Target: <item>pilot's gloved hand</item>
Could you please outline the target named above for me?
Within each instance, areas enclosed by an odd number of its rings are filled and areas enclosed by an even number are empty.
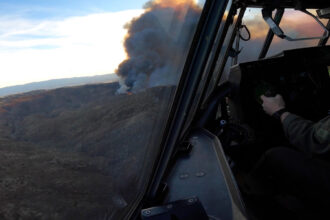
[[[280,110],[285,108],[285,103],[281,95],[278,94],[274,97],[267,97],[263,95],[262,94],[261,99],[263,102],[262,106],[264,110],[267,114],[271,116],[276,112]]]

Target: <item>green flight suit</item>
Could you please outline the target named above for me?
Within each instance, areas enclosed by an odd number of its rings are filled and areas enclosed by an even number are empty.
[[[291,143],[293,145],[303,152],[310,154],[321,155],[330,153],[330,116],[328,116],[316,123],[302,118],[296,115],[290,113],[283,121],[283,126],[284,132],[286,136]]]

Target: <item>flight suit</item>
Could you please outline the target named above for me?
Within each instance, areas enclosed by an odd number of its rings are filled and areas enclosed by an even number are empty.
[[[301,151],[308,154],[312,154],[321,155],[326,154],[330,152],[330,116],[328,116],[316,123],[311,122],[313,121],[306,120],[298,116],[293,114],[289,114],[283,121],[283,126],[284,132],[291,144]]]
[[[285,147],[278,147],[268,150],[263,156],[259,162],[255,170],[255,174],[271,183],[277,189],[279,194],[293,195],[306,203],[306,208],[317,209],[320,215],[326,215],[330,218],[330,213],[328,209],[330,202],[330,161],[328,156],[330,153],[330,115],[318,122],[314,123],[310,121],[293,114],[289,114],[283,121],[283,126],[284,132],[289,141],[296,149]]]

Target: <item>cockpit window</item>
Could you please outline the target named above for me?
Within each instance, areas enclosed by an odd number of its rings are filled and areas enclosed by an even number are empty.
[[[261,10],[262,9],[256,8],[247,8],[242,21],[242,24],[246,25],[251,34],[250,37],[251,37],[249,41],[240,40],[240,48],[241,52],[238,57],[238,62],[245,62],[254,60],[258,59],[259,54],[261,50],[268,31],[269,29],[262,17]],[[246,40],[247,38],[246,34],[247,35],[246,31],[242,30],[242,38],[243,36]]]
[[[238,62],[244,62],[257,60],[261,51],[269,29],[269,27],[262,17],[261,8],[247,8],[243,18],[242,24],[247,26],[251,34],[251,37],[249,41],[240,40],[240,49],[241,51],[238,57]],[[322,36],[324,31],[318,23],[311,17],[299,11],[291,9],[286,9],[282,19],[280,25],[285,34],[293,38],[308,37],[318,37]],[[317,46],[319,40],[313,40],[297,41],[291,42],[280,38],[274,35],[274,38],[267,54],[267,57],[273,56],[279,54],[284,50],[288,50],[298,48]],[[316,10],[309,10],[312,14],[316,15]],[[326,19],[319,19],[326,25],[327,21]],[[247,31],[242,31],[243,39],[245,32]],[[272,14],[275,15],[276,9]]]
[[[160,151],[160,144],[172,101],[201,12],[204,1],[184,0],[124,1],[45,1],[19,0],[0,3],[0,69],[1,75],[0,90],[0,216],[4,219],[121,219],[129,214],[132,208],[141,198],[151,175],[154,163]]]
[[[311,17],[299,11],[291,9],[286,9],[281,22],[280,26],[285,33],[293,38],[308,37],[318,37],[322,36],[324,31],[318,23]],[[288,50],[297,48],[312,47],[318,45],[319,40],[313,40],[297,41],[291,42],[284,39],[278,38],[280,37],[275,36],[268,53],[269,56],[276,55],[284,50]],[[320,19],[320,20],[326,25],[326,19]],[[310,12],[316,15],[315,10],[310,10]]]

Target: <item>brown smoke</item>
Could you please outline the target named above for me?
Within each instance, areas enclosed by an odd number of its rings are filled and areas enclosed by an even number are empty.
[[[145,6],[145,12],[139,17],[134,19],[126,25],[128,32],[124,42],[125,48],[128,58],[119,65],[116,72],[120,79],[121,87],[118,92],[137,91],[149,87],[163,85],[171,85],[177,83],[179,75],[182,69],[185,60],[185,56],[189,48],[190,43],[202,9],[192,0],[157,0],[149,1]]]

